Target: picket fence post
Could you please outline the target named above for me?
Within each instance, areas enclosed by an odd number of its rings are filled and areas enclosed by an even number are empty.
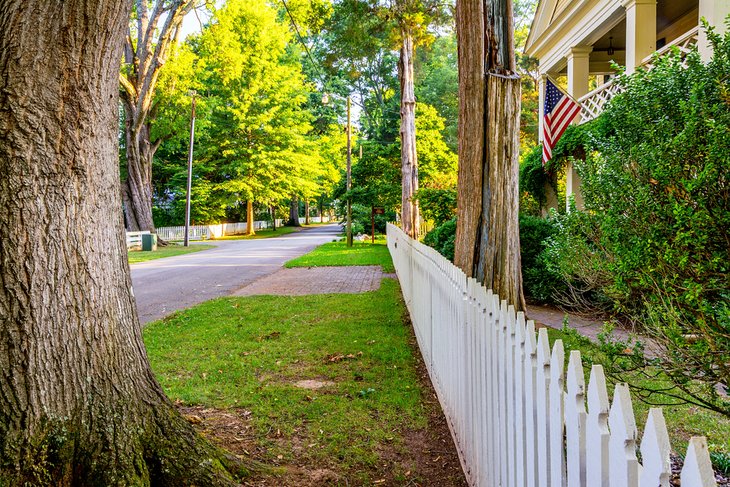
[[[670,444],[662,409],[650,409],[640,445],[642,465],[636,455],[639,440],[628,385],[617,383],[610,403],[603,367],[592,365],[587,387],[580,352],[570,350],[567,368],[562,340],[555,340],[551,349],[547,330],[541,327],[536,334],[535,324],[491,291],[467,276],[433,249],[411,239],[400,230],[388,224],[388,244],[425,363],[455,441],[468,483],[473,487],[664,487],[670,485]],[[716,487],[706,440],[701,436],[690,440],[681,474],[682,487]]]
[[[586,468],[587,474],[586,483],[587,487],[609,487],[609,441],[610,437],[608,424],[609,402],[604,372],[601,365],[593,365],[590,373],[588,392],[588,412],[586,424]]]
[[[614,396],[609,414],[609,427],[610,431],[609,450],[610,487],[638,487],[638,460],[636,456],[636,447],[637,431],[630,394],[627,384],[620,383],[615,386]]]
[[[582,487],[586,485],[586,429],[587,415],[585,405],[585,380],[580,351],[571,351],[566,375],[567,389],[565,400],[566,459],[567,477],[567,487]]]

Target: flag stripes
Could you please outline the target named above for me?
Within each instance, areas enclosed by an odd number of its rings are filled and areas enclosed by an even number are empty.
[[[549,161],[552,157],[552,150],[568,126],[578,114],[580,111],[580,105],[554,85],[550,79],[546,80],[545,97],[545,106],[543,122],[543,165]]]

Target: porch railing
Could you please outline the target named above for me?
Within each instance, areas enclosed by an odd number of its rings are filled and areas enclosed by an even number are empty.
[[[605,106],[614,96],[622,91],[622,88],[616,84],[612,79],[577,100],[582,105],[580,123],[584,123],[594,119],[601,114]],[[665,56],[675,48],[679,50],[681,57],[683,66],[686,67],[685,60],[687,56],[698,43],[699,33],[699,27],[695,27],[670,43],[666,45],[654,53],[643,60],[641,66],[647,69],[653,69],[655,56]]]

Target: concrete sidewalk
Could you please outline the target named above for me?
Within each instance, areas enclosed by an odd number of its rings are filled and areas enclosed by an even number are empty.
[[[551,306],[537,305],[528,305],[527,318],[535,321],[536,327],[543,326],[558,329],[562,329],[563,325],[563,320],[567,315],[568,321],[568,326],[582,335],[587,337],[593,341],[598,343],[598,335],[603,331],[604,321],[588,318],[575,314],[565,312]],[[630,338],[631,332],[622,328],[615,327],[613,331],[614,336],[623,340]]]

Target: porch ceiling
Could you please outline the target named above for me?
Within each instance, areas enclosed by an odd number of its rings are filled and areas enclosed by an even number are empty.
[[[590,57],[592,73],[610,73],[610,59],[622,65],[625,59],[626,33],[625,12],[623,7],[618,8],[616,0],[579,0],[575,5],[575,9],[569,12],[570,8],[566,7],[547,22],[545,17],[552,8],[551,14],[555,13],[556,0],[541,0],[529,37],[526,52],[539,58],[545,72],[558,73],[565,71],[566,62],[565,58],[570,47],[581,45],[595,48]],[[671,25],[688,24],[688,19],[696,22],[695,16],[700,0],[658,0],[656,33],[673,33]],[[562,18],[561,14],[579,14],[583,14],[582,19]],[[679,36],[691,28],[683,26],[678,33]],[[613,48],[614,54],[608,55],[609,46]],[[677,35],[670,35],[666,42],[670,41]],[[537,18],[542,15],[542,19]]]

